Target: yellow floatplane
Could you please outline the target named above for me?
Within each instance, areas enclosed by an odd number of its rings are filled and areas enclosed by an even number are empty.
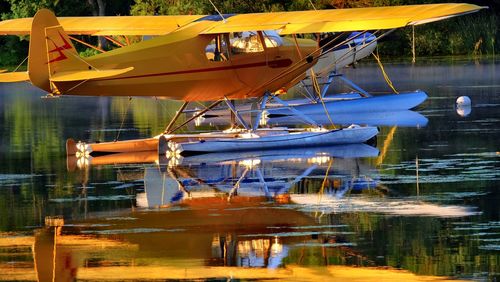
[[[344,144],[362,142],[378,134],[376,128],[364,127],[352,127],[347,130],[300,132],[257,130],[260,113],[253,125],[248,125],[239,115],[231,100],[258,98],[261,111],[269,98],[288,106],[274,94],[279,90],[289,88],[306,77],[306,71],[314,66],[322,55],[345,43],[333,40],[320,46],[319,41],[295,37],[296,34],[361,31],[360,37],[368,31],[390,30],[401,27],[419,25],[477,11],[483,7],[469,4],[431,4],[367,8],[245,14],[210,15],[82,17],[56,17],[50,10],[42,9],[32,18],[17,19],[0,22],[0,35],[30,35],[30,41],[27,72],[0,72],[0,82],[26,81],[56,97],[68,95],[85,96],[145,96],[184,101],[178,113],[163,133],[170,133],[179,127],[173,128],[174,123],[191,101],[215,101],[188,120],[193,120],[224,101],[245,129],[243,133],[232,131],[198,137],[188,136],[160,135],[170,140],[180,138],[185,142],[203,142],[209,139],[222,138],[243,141],[230,147],[236,150],[257,140],[259,150],[265,144],[310,145],[320,142],[334,143],[339,137]],[[153,36],[149,39],[86,58],[79,57],[72,41],[81,42],[72,35],[113,36]],[[79,150],[86,154],[92,151],[116,152],[144,150],[158,145],[157,139],[135,141],[126,143],[114,142],[107,144],[69,144],[68,153],[72,154]],[[218,150],[220,146],[212,144],[213,150]],[[287,141],[298,140],[303,137],[298,144]],[[304,120],[310,122],[306,115],[301,114]],[[188,147],[198,148],[190,143]]]

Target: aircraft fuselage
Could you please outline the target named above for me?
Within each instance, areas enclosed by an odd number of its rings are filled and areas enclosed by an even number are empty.
[[[307,58],[317,47],[315,40],[297,39],[297,46],[294,39],[283,38],[280,46],[267,46],[263,44],[265,33],[256,32],[254,40],[258,40],[262,49],[236,52],[229,38],[230,34],[210,35],[199,34],[213,23],[208,22],[196,22],[171,33],[91,57],[85,60],[96,69],[106,69],[134,67],[132,71],[116,76],[86,81],[79,85],[75,82],[64,82],[55,84],[60,92],[67,95],[104,96],[155,96],[168,99],[191,101],[204,101],[217,100],[226,97],[232,99],[243,99],[261,96],[267,91],[273,92],[304,77],[305,71],[315,64],[317,59]],[[210,49],[216,46],[223,51],[216,50],[216,57],[211,59]]]

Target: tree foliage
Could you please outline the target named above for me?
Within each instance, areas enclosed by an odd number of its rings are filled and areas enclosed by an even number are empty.
[[[10,13],[2,13],[2,19],[32,17],[38,10],[42,8],[46,8],[54,11],[57,15],[64,16],[75,16],[90,15],[90,11],[88,3],[83,1],[77,0],[63,0],[65,1],[57,0],[7,0],[6,2],[10,4]]]

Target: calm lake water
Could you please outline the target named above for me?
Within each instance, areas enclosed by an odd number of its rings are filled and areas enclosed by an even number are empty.
[[[386,70],[398,90],[425,90],[430,98],[416,110],[400,116],[387,112],[400,126],[382,125],[375,146],[362,145],[208,155],[178,159],[166,163],[154,153],[94,158],[86,168],[75,160],[65,158],[66,138],[89,141],[111,141],[119,135],[120,140],[152,136],[160,133],[175,113],[178,102],[134,98],[130,105],[127,98],[79,98],[41,99],[44,94],[27,84],[1,84],[0,92],[0,280],[52,280],[54,273],[57,281],[78,280],[220,279],[371,280],[405,281],[446,277],[464,279],[491,280],[500,278],[500,61],[433,61],[410,64],[386,64]],[[373,93],[390,92],[375,64],[361,64],[355,69],[346,69],[348,77]],[[469,116],[460,116],[454,107],[455,99],[463,94],[471,97],[472,105]],[[222,126],[205,121],[204,126],[188,125],[186,132]],[[52,227],[58,218],[64,218],[63,227]]]

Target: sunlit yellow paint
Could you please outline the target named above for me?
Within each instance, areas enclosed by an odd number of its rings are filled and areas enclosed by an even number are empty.
[[[468,4],[449,4],[438,4],[395,6],[362,8],[326,10],[318,10],[287,12],[243,14],[228,18],[226,23],[221,23],[204,33],[211,33],[212,30],[216,33],[228,31],[245,31],[247,26],[255,27],[261,24],[264,31],[267,25],[286,25],[280,33],[285,34],[352,31],[363,30],[388,29],[420,24],[443,19],[452,16],[459,15],[476,11],[482,8],[476,5]]]
[[[214,33],[255,30],[283,29],[282,34],[352,31],[361,30],[399,28],[408,25],[415,25],[434,21],[449,17],[479,10],[481,7],[475,5],[462,3],[458,4],[447,3],[443,4],[435,4],[396,6],[345,9],[265,13],[241,14],[228,18],[226,22],[220,22],[203,33]],[[60,17],[59,20],[66,31],[70,34],[103,35],[164,35],[203,17],[202,15],[176,15],[174,16],[124,16],[102,17]],[[0,21],[0,34],[29,34],[32,18]]]
[[[176,16],[115,16],[93,17],[59,17],[58,19],[68,34],[77,35],[91,35],[95,36],[104,35],[163,35],[171,32],[203,16],[191,15],[180,15]],[[23,18],[21,19],[13,19],[0,22],[0,34],[5,35],[29,35],[33,18]]]
[[[305,71],[316,63],[319,52],[315,40],[301,39],[296,42],[288,38],[283,38],[283,46],[262,48],[261,52],[239,54],[231,52],[225,60],[210,60],[206,50],[218,35],[243,31],[279,30],[281,34],[334,32],[394,28],[425,23],[476,11],[482,7],[469,4],[431,4],[419,5],[329,10],[244,14],[229,17],[223,21],[204,20],[202,16],[107,17],[86,17],[56,18],[52,12],[42,9],[31,19],[19,19],[0,22],[0,34],[30,34],[30,52],[28,62],[28,74],[32,84],[46,91],[59,95],[112,96],[155,96],[174,100],[195,101],[221,100],[225,97],[232,99],[244,99],[261,96],[266,92],[271,92],[290,87],[305,76]],[[84,59],[79,57],[67,34],[112,35],[164,35]],[[6,82],[19,81],[20,74],[8,74],[0,77],[0,81]]]
[[[74,71],[60,72],[50,77],[53,82],[64,82],[80,80],[85,80],[102,78],[114,76],[126,73],[133,70],[133,66],[128,68],[121,69],[103,70],[98,70],[78,71]]]
[[[29,81],[29,77],[27,72],[1,72],[0,75],[0,81],[3,82],[16,82]]]

